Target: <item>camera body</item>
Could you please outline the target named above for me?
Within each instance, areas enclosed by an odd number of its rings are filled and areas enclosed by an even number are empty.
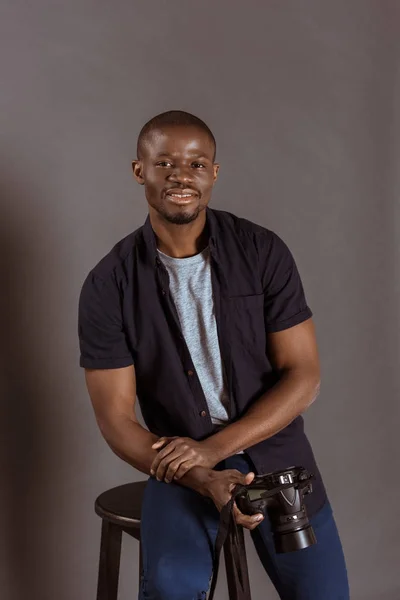
[[[304,468],[299,466],[294,466],[280,471],[276,471],[263,475],[256,476],[251,484],[247,486],[241,486],[235,495],[235,501],[240,511],[244,514],[250,514],[261,513],[268,517],[271,524],[276,553],[284,553],[299,550],[313,545],[317,541],[313,530],[309,522],[304,501],[304,496],[312,492],[311,478],[315,477]]]

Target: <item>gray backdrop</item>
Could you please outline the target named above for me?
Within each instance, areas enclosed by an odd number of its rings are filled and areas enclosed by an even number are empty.
[[[113,455],[99,433],[78,364],[77,301],[84,276],[115,242],[142,224],[148,211],[142,188],[134,184],[130,168],[139,129],[151,116],[168,109],[185,109],[202,117],[216,134],[221,172],[211,205],[242,215],[279,232],[296,256],[316,325],[323,370],[322,394],[306,415],[306,426],[329,491],[345,549],[354,600],[397,600],[400,596],[399,565],[399,376],[399,216],[400,102],[399,71],[400,3],[394,0],[227,2],[95,0],[49,1],[2,0],[1,27],[1,210],[0,214],[2,483],[0,512],[2,549],[0,583],[3,600],[88,600],[95,597],[101,522],[92,509],[95,496],[109,487],[144,477]],[[120,600],[136,599],[138,550],[135,540],[124,540]],[[277,598],[247,536],[253,599]],[[227,599],[223,569],[217,598]]]

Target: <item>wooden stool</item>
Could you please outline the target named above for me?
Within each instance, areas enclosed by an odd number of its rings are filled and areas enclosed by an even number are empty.
[[[95,502],[95,511],[102,519],[101,543],[98,576],[97,600],[117,600],[120,562],[122,531],[140,541],[140,524],[142,500],[146,481],[140,481],[123,485],[107,490],[98,497]],[[224,546],[226,573],[230,600],[238,600],[239,597],[234,575],[234,566],[229,537]],[[242,551],[245,556],[245,549],[243,529],[239,527],[239,539]],[[245,585],[248,590],[248,598],[250,598],[250,591],[248,573],[245,572]],[[142,555],[140,546],[139,573],[139,582],[142,569]]]

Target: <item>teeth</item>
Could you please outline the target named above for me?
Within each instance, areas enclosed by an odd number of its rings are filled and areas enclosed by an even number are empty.
[[[174,193],[170,194],[167,194],[173,197],[182,198],[188,198],[192,196],[192,194],[179,194]]]

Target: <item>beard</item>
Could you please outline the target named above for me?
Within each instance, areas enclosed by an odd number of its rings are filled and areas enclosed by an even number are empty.
[[[200,212],[201,208],[202,207],[198,206],[196,208],[188,210],[182,209],[175,212],[170,211],[165,206],[159,206],[156,210],[164,219],[170,223],[178,225],[182,225],[190,223],[195,220],[196,220]]]

